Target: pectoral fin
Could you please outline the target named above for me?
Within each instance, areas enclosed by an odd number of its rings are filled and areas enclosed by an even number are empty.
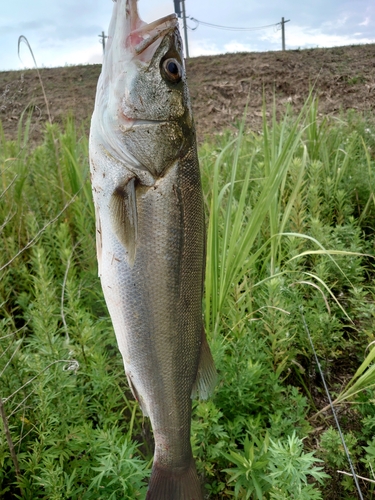
[[[111,198],[110,205],[112,224],[113,229],[117,237],[126,250],[129,262],[132,265],[134,261],[136,253],[137,233],[137,215],[136,192],[136,179],[132,178],[124,185],[118,186],[113,193]]]
[[[206,399],[213,393],[217,379],[217,372],[214,363],[210,348],[207,341],[204,329],[202,329],[202,338],[200,358],[198,368],[196,380],[193,387],[192,394],[192,398]]]

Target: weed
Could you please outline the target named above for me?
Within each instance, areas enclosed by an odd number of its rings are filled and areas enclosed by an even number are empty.
[[[318,120],[316,102],[311,99],[297,118],[289,109],[281,121],[274,119],[258,135],[246,130],[242,122],[236,138],[227,133],[203,145],[200,152],[208,225],[205,324],[221,379],[211,401],[193,403],[192,443],[198,471],[204,481],[208,498],[225,500],[232,497],[253,499],[330,498],[329,482],[324,483],[323,463],[344,495],[354,497],[353,480],[331,471],[346,466],[336,434],[318,412],[327,405],[316,377],[316,368],[299,311],[301,304],[316,349],[337,404],[355,403],[354,420],[346,422],[346,435],[360,474],[370,479],[374,477],[373,345],[365,349],[374,340],[373,233],[375,222],[373,149],[375,133],[371,123],[352,113],[341,120]],[[33,499],[143,498],[151,459],[151,447],[144,446],[145,424],[140,410],[130,394],[97,277],[94,218],[88,174],[87,139],[76,130],[71,118],[61,126],[47,124],[43,143],[31,151],[28,140],[28,117],[24,116],[17,141],[6,141],[0,133],[0,234],[0,395],[4,410],[0,425],[0,497]],[[319,454],[312,453],[312,426],[323,426]],[[373,484],[366,483],[366,497],[371,498]]]

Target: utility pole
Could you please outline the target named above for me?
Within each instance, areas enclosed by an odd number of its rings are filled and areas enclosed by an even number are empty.
[[[107,36],[106,36],[104,31],[103,30],[101,35],[97,35],[102,39],[101,41],[103,48],[103,55],[105,51],[105,39],[109,37]]]
[[[188,41],[187,26],[186,15],[185,4],[185,0],[181,0],[182,2],[183,19],[184,29],[185,47],[186,59],[190,58],[189,57]]]
[[[282,51],[285,51],[285,24],[291,20],[284,20],[284,18],[283,16],[281,22],[282,40]]]
[[[174,6],[176,15],[180,18],[182,17],[181,6],[180,4],[181,0],[174,0]]]
[[[184,35],[185,43],[184,41],[186,58],[189,58],[188,42],[187,27],[186,15],[185,4],[185,0],[174,0],[174,4],[175,12],[179,18],[182,18],[183,22],[184,31]],[[182,10],[181,7],[181,3],[182,5]]]

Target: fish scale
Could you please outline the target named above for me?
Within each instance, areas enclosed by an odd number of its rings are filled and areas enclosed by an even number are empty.
[[[175,16],[171,15],[148,25],[139,19],[135,0],[116,0],[109,33],[109,41],[98,86],[90,133],[90,154],[91,176],[96,216],[99,275],[131,390],[145,414],[150,418],[155,441],[154,461],[147,496],[148,500],[202,500],[201,486],[196,471],[190,443],[192,394],[207,397],[215,385],[216,372],[203,329],[202,313],[205,231],[203,200],[194,127],[181,49],[182,45]]]

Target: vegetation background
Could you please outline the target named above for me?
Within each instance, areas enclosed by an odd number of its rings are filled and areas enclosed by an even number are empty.
[[[342,429],[366,499],[373,499],[375,479],[374,332],[375,123],[371,114],[348,111],[332,116],[320,116],[318,101],[310,94],[299,107],[279,106],[277,93],[263,108],[263,121],[256,131],[239,119],[229,132],[213,135],[199,146],[208,226],[205,322],[220,378],[216,393],[208,402],[194,402],[192,443],[207,499],[354,499],[357,494],[344,451],[329,408],[309,339],[310,335],[335,403]],[[0,279],[0,498],[47,499],[143,499],[152,458],[152,441],[149,425],[130,395],[97,276],[94,235],[94,216],[88,172],[87,124],[68,117],[57,125],[50,114],[39,139],[31,140],[34,107],[28,107],[18,114],[18,133],[11,138],[0,133]]]

